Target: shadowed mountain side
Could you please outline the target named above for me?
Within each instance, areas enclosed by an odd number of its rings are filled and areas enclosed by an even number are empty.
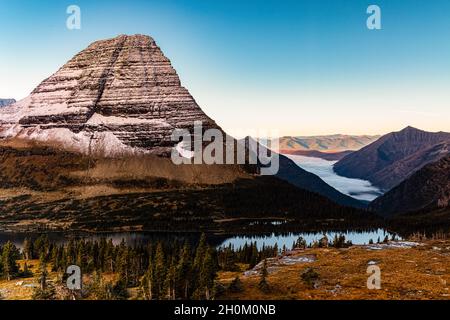
[[[351,178],[357,178],[370,181],[372,184],[385,190],[388,190],[394,187],[425,165],[437,161],[449,152],[450,137],[450,133],[441,132],[433,133],[420,130],[411,127],[407,127],[401,131],[387,134],[368,146],[345,157],[334,165],[334,169],[339,175]]]
[[[384,195],[371,202],[370,207],[378,212],[381,216],[390,216],[403,213],[418,211],[429,211],[438,209],[448,207],[450,203],[450,154],[437,162],[427,165],[415,173],[410,177]]]
[[[176,166],[168,159],[151,156],[129,159],[90,158],[82,155],[19,141],[10,141],[0,149],[0,178],[2,185],[0,200],[0,230],[17,232],[77,230],[90,231],[168,230],[224,231],[232,229],[241,230],[248,226],[248,220],[271,219],[288,219],[292,225],[321,225],[330,219],[337,219],[337,223],[352,225],[377,218],[360,210],[341,206],[317,194],[297,188],[290,184],[275,177],[262,177],[245,173],[237,166],[201,166],[194,165]]]
[[[63,187],[85,187],[93,184],[106,183],[117,181],[152,181],[156,179],[164,179],[168,181],[176,181],[180,183],[206,185],[228,183],[240,178],[252,177],[241,166],[233,165],[174,165],[170,159],[149,155],[140,155],[117,158],[89,157],[76,152],[72,152],[32,141],[12,139],[14,140],[0,141],[0,179],[2,188],[18,188],[22,187],[40,191],[58,190]]]
[[[450,228],[450,207],[431,210],[422,210],[395,215],[387,220],[387,226],[390,230],[394,230],[403,236],[407,237],[413,235],[424,234],[428,237],[439,236],[444,236],[448,235],[448,231]]]

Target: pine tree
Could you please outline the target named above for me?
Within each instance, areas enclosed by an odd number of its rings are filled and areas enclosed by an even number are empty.
[[[263,262],[263,265],[261,270],[260,281],[258,285],[259,289],[263,292],[265,293],[269,292],[270,289],[268,284],[267,281],[268,272],[267,267],[267,262],[266,258]]]
[[[119,273],[119,277],[123,280],[125,284],[128,284],[130,279],[129,278],[129,271],[130,267],[129,260],[129,251],[128,247],[126,247],[124,243],[119,246],[119,251],[117,255],[117,272]]]
[[[51,300],[55,298],[55,290],[52,285],[48,286],[47,283],[47,279],[48,275],[46,258],[44,250],[41,253],[39,261],[39,265],[40,271],[38,275],[37,279],[39,283],[39,287],[35,288],[33,292],[32,298],[35,300]]]
[[[113,272],[115,271],[114,251],[115,251],[112,239],[110,239],[106,245],[105,252],[105,259],[107,266],[107,270],[112,273]]]
[[[155,295],[157,299],[159,299],[163,293],[163,282],[165,278],[166,274],[166,272],[165,257],[163,248],[162,243],[158,243],[155,255],[154,266],[153,286]]]
[[[176,294],[175,296],[176,275],[176,269],[175,264],[176,266],[175,256],[173,256],[170,265],[166,274],[166,277],[164,283],[164,292],[166,292],[166,298],[170,300],[175,300]]]
[[[25,260],[29,260],[33,259],[33,246],[32,241],[28,238],[27,237],[24,241],[23,246],[23,252],[24,258]]]
[[[238,275],[230,284],[228,287],[228,290],[233,293],[238,293],[243,291],[243,286],[241,281]]]
[[[202,263],[206,252],[207,247],[206,240],[206,235],[203,233],[201,236],[199,243],[197,247],[195,256],[194,261],[194,268],[199,269],[200,269]]]
[[[19,252],[15,246],[12,242],[8,241],[3,247],[2,251],[1,260],[2,267],[3,271],[2,271],[4,276],[8,281],[12,279],[12,278],[16,276],[19,270],[16,260],[18,260],[19,256]]]
[[[49,240],[47,235],[42,235],[38,238],[37,238],[33,245],[34,251],[34,256],[37,257],[41,258],[42,253],[45,257],[46,261],[48,261],[47,258],[49,246]]]
[[[204,291],[204,296],[208,301],[212,296],[212,290],[214,287],[214,282],[216,275],[216,267],[214,261],[212,249],[208,247],[205,254],[200,273],[200,286]]]
[[[249,263],[250,264],[250,268],[253,268],[258,262],[258,258],[259,254],[258,251],[257,244],[255,241],[252,245],[251,252],[251,257]]]
[[[154,284],[154,265],[150,261],[147,273],[146,281],[148,288],[148,294],[149,300],[152,300],[153,298]]]
[[[189,298],[189,292],[190,280],[192,273],[192,269],[191,252],[189,244],[186,242],[182,250],[180,259],[177,267],[176,274],[176,281],[178,288],[178,296],[182,296],[185,300]]]

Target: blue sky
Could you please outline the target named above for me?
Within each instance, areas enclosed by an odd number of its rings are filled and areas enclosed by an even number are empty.
[[[227,131],[237,135],[246,134],[253,130],[278,130],[280,135],[305,135],[338,133],[361,134],[386,133],[410,125],[433,131],[450,130],[450,0],[423,1],[419,0],[296,0],[290,1],[276,0],[218,0],[102,1],[0,0],[0,97],[24,98],[41,81],[53,73],[74,55],[94,41],[119,35],[139,33],[151,35],[169,58],[178,72],[184,86],[188,88],[201,107]],[[380,6],[382,15],[382,30],[368,30],[366,26],[366,9],[371,3]],[[69,31],[66,27],[66,8],[73,3],[81,8],[82,29]]]

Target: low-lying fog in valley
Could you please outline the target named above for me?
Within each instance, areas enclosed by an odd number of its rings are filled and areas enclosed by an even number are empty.
[[[378,188],[372,185],[369,181],[344,177],[337,175],[332,168],[337,161],[329,161],[318,158],[294,155],[285,155],[292,160],[299,166],[305,170],[315,174],[331,186],[343,193],[359,200],[367,201],[371,201],[383,194],[382,191]]]

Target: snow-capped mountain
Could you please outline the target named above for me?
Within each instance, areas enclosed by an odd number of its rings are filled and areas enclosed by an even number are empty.
[[[0,110],[0,138],[14,137],[45,142],[51,142],[69,149],[87,153],[97,152],[107,155],[142,152],[160,154],[167,153],[174,144],[169,137],[175,128],[192,128],[194,121],[202,121],[205,129],[218,126],[200,108],[186,88],[182,87],[178,76],[171,64],[151,37],[142,35],[122,35],[115,38],[95,42],[75,56],[54,74],[45,80],[26,98]]]

